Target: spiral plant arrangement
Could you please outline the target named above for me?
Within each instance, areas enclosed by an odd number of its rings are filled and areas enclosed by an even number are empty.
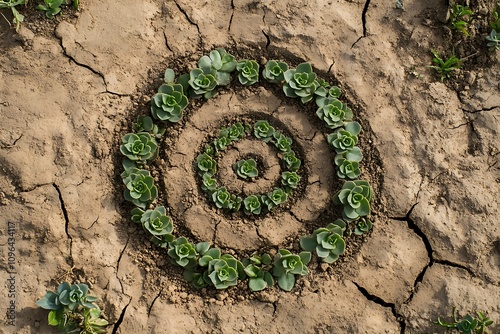
[[[294,287],[297,276],[308,275],[307,266],[314,253],[322,262],[333,263],[345,252],[344,232],[349,231],[348,225],[353,223],[357,235],[365,233],[373,226],[368,217],[373,194],[368,181],[357,179],[361,173],[359,164],[363,157],[360,149],[357,145],[362,126],[353,120],[353,111],[339,99],[342,90],[318,78],[311,65],[305,62],[292,69],[284,62],[269,60],[261,71],[256,60],[237,60],[223,49],[216,49],[200,59],[197,68],[176,78],[173,69],[166,69],[163,83],[151,100],[151,116],[140,116],[133,126],[133,132],[124,135],[120,149],[124,157],[122,178],[124,185],[124,198],[132,203],[131,220],[141,225],[150,234],[153,243],[166,250],[173,263],[184,268],[184,278],[198,288],[212,286],[220,290],[237,285],[240,280],[248,279],[248,286],[253,291],[260,291],[277,283],[282,290],[289,291]],[[341,217],[324,227],[317,229],[310,235],[302,236],[299,241],[303,251],[297,254],[285,249],[278,249],[275,255],[254,253],[250,258],[238,259],[203,241],[195,244],[185,237],[174,235],[174,223],[168,215],[165,207],[157,204],[158,189],[147,167],[158,155],[158,139],[165,135],[163,126],[181,121],[190,98],[210,99],[216,96],[218,87],[231,84],[234,72],[242,86],[254,85],[262,78],[271,83],[281,86],[285,96],[300,99],[302,104],[315,102],[318,107],[316,114],[332,132],[327,137],[327,142],[336,154],[333,162],[336,166],[337,176],[345,181],[341,189],[333,197],[333,202],[343,207]],[[240,212],[249,217],[263,215],[286,202],[301,182],[300,169],[302,162],[292,148],[293,140],[276,129],[265,120],[259,120],[251,124],[234,123],[220,129],[218,136],[208,144],[196,158],[195,167],[199,175],[200,186],[217,209],[227,213]],[[267,193],[250,194],[244,198],[230,192],[217,181],[217,156],[227,148],[248,136],[272,145],[279,156],[282,169],[280,186]],[[257,162],[251,159],[237,161],[232,167],[240,179],[250,180],[258,176]]]

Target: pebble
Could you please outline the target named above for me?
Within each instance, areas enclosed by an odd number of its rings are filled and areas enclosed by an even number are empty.
[[[222,301],[227,298],[227,295],[222,293],[218,293],[216,296],[217,300]]]
[[[320,266],[321,270],[325,272],[326,272],[329,267],[330,266],[326,263],[321,263]]]

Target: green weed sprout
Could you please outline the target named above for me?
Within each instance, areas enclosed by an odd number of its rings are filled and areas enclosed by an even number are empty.
[[[233,168],[238,176],[239,177],[243,179],[248,179],[248,178],[252,179],[258,176],[258,172],[257,165],[256,161],[253,159],[249,159],[245,160],[241,160],[237,162],[233,165]]]
[[[445,60],[442,59],[436,51],[432,50],[431,51],[434,56],[432,61],[437,65],[430,66],[428,67],[435,69],[441,76],[441,81],[450,77],[451,72],[461,68],[461,60],[453,54]]]
[[[469,24],[468,20],[464,17],[474,14],[473,13],[468,6],[463,6],[456,3],[451,9],[450,14],[450,18],[449,20],[451,29],[460,31],[466,36],[470,36],[466,28]]]
[[[291,291],[295,284],[296,280],[296,275],[304,276],[308,274],[307,264],[311,261],[311,252],[302,252],[297,255],[293,254],[289,251],[281,248],[276,255],[273,263],[274,267],[272,272],[273,276],[277,277],[278,286],[285,291]]]
[[[24,5],[26,4],[26,0],[9,0],[5,1],[0,1],[0,9],[5,9],[10,8],[13,15],[13,22],[16,26],[16,31],[19,31],[20,25],[23,21],[24,17],[16,8],[17,5]]]
[[[101,317],[101,311],[97,305],[92,303],[97,301],[97,297],[87,295],[89,289],[86,284],[77,284],[71,285],[66,282],[62,282],[58,287],[56,292],[47,291],[45,296],[36,302],[38,306],[44,309],[50,310],[48,317],[48,324],[56,327],[60,332],[67,333],[94,334],[99,334],[107,332],[105,328],[109,323]]]
[[[303,250],[312,252],[315,251],[319,258],[321,258],[323,262],[332,263],[336,261],[340,255],[342,255],[345,251],[345,242],[343,238],[343,233],[346,227],[345,221],[338,219],[333,223],[329,224],[326,228],[320,228],[315,230],[312,236],[305,236],[300,238],[300,245]]]
[[[205,73],[210,73],[215,76],[218,85],[222,86],[230,84],[230,73],[234,71],[236,68],[237,63],[233,56],[228,54],[224,49],[220,48],[210,52],[209,56],[203,56],[198,62],[198,67],[202,69]]]
[[[490,29],[496,30],[497,33],[500,33],[500,3],[497,3],[493,12],[493,21],[490,22],[489,25],[492,28]]]
[[[468,314],[464,318],[459,321],[456,316],[456,308],[454,305],[452,308],[452,312],[453,322],[448,322],[441,320],[439,316],[437,320],[434,324],[444,327],[458,329],[459,333],[468,334],[480,334],[485,333],[487,327],[494,323],[493,321],[486,316],[480,311],[476,312],[478,317],[476,318]]]
[[[272,259],[270,255],[265,252],[262,256],[256,254],[252,255],[249,259],[244,259],[242,262],[244,266],[244,270],[249,280],[248,285],[251,291],[260,291],[268,287],[272,287],[274,284],[274,279],[270,271],[272,268]]]

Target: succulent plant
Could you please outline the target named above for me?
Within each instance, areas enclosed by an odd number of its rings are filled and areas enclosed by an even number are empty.
[[[241,197],[237,196],[234,194],[230,194],[229,205],[229,209],[236,212],[236,211],[240,210],[243,200]]]
[[[336,152],[340,154],[353,149],[358,141],[357,135],[361,132],[361,127],[359,123],[355,122],[352,122],[345,125],[345,128],[340,128],[335,131],[327,136],[327,140],[329,144],[333,146]]]
[[[207,69],[203,70],[203,69],[198,68],[190,71],[189,76],[189,80],[188,82],[192,89],[196,97],[200,97],[202,96],[206,99],[213,97],[216,93],[215,89],[217,85],[217,81],[214,75]]]
[[[486,40],[488,41],[487,46],[491,52],[492,51],[500,50],[500,31],[493,29],[490,33],[490,35],[486,36]]]
[[[244,270],[249,279],[248,285],[251,291],[260,291],[268,287],[272,287],[274,284],[274,280],[272,275],[269,271],[272,267],[272,257],[266,253],[261,256],[254,254],[248,259],[243,259]]]
[[[297,158],[294,151],[290,150],[290,151],[283,154],[282,161],[285,169],[296,172],[300,167],[301,165],[301,159]]]
[[[199,255],[195,245],[191,243],[184,237],[180,237],[168,243],[168,254],[172,260],[180,266],[186,268],[190,268],[194,267],[197,263],[197,259]]]
[[[337,86],[330,86],[327,92],[327,97],[332,98],[339,98],[341,95],[341,91],[339,87]]]
[[[344,183],[343,187],[333,198],[335,204],[341,204],[344,206],[343,211],[343,218],[347,221],[353,221],[359,218],[370,214],[370,203],[372,199],[373,193],[372,189],[368,182],[363,180],[357,180],[353,181],[348,181]]]
[[[41,11],[45,12],[47,18],[53,18],[53,17],[61,12],[61,10],[60,6],[63,4],[64,0],[44,0],[44,4],[40,4],[35,7],[35,9]]]
[[[87,295],[89,289],[86,284],[75,284],[71,285],[67,282],[63,282],[58,287],[56,292],[48,291],[45,296],[36,302],[37,305],[45,309],[54,310],[62,309],[66,307],[73,312],[77,307],[82,306],[86,308],[93,308],[97,306],[91,303],[97,300],[97,298],[92,296]]]
[[[150,172],[146,170],[134,168],[126,169],[122,176],[124,176],[123,181],[126,186],[124,193],[124,197],[127,201],[131,201],[135,205],[140,208],[145,209],[147,204],[151,203],[156,199],[158,192],[153,179],[150,175]]]
[[[250,195],[243,200],[244,208],[244,212],[247,214],[260,214],[261,212],[262,207],[261,202],[258,196],[254,195]]]
[[[352,120],[353,114],[350,108],[349,108],[339,100],[335,98],[317,98],[316,102],[319,108],[316,113],[319,118],[323,120],[328,128],[333,129],[343,126],[345,121],[349,121]]]
[[[152,119],[148,116],[138,116],[137,121],[133,123],[133,128],[136,133],[141,132],[148,132],[155,138],[161,138],[165,132],[166,128],[160,128],[155,124],[154,124]]]
[[[455,328],[459,333],[466,334],[479,334],[486,333],[486,328],[494,323],[494,321],[488,318],[483,312],[479,311],[476,312],[478,317],[476,318],[469,314],[460,320],[457,319],[456,311],[456,307],[452,306],[452,314],[453,320],[449,322],[441,320],[439,316],[437,320],[434,324],[450,329],[451,328]]]
[[[215,160],[209,155],[205,153],[201,153],[203,154],[198,155],[196,161],[198,171],[202,174],[209,173],[214,176],[217,170],[217,165]]]
[[[151,111],[153,118],[174,123],[179,121],[183,115],[183,110],[188,106],[188,100],[184,93],[183,85],[178,84],[162,84],[158,90],[158,93],[153,96],[151,100]]]
[[[225,150],[230,143],[230,140],[225,136],[220,136],[214,140],[213,143],[216,152],[223,151]]]
[[[268,142],[272,139],[275,132],[274,128],[266,121],[264,120],[258,120],[254,125],[254,133],[255,137],[264,141],[264,142]]]
[[[199,265],[207,268],[203,274],[204,279],[208,284],[212,285],[217,289],[225,289],[231,286],[237,285],[238,279],[243,279],[245,275],[242,263],[234,258],[232,255],[227,254],[221,255],[220,249],[214,248],[210,248],[199,260]]]
[[[242,60],[237,63],[236,69],[238,72],[238,78],[241,84],[245,86],[249,86],[259,81],[259,66],[257,62],[253,60]]]
[[[145,211],[140,220],[144,228],[151,233],[154,237],[158,239],[162,239],[163,241],[172,242],[174,238],[172,235],[173,227],[172,221],[170,217],[166,215],[166,210],[164,206],[158,206],[153,210],[149,210]]]
[[[243,179],[252,178],[254,178],[258,176],[258,172],[257,165],[256,161],[253,159],[249,159],[245,160],[241,160],[237,162],[233,165],[233,168],[238,176]]]
[[[306,103],[312,100],[319,85],[316,79],[316,75],[313,71],[311,65],[308,63],[300,63],[296,69],[291,69],[287,70],[284,74],[285,83],[283,86],[283,90],[286,96],[294,98],[300,97],[302,103]]]
[[[228,209],[232,209],[230,207],[231,194],[227,191],[225,187],[221,187],[216,190],[212,195],[212,199],[215,204],[218,208]]]
[[[345,222],[339,219],[329,225],[325,228],[320,228],[315,230],[312,236],[305,236],[300,238],[300,245],[303,250],[308,251],[315,251],[319,258],[321,258],[323,262],[332,263],[337,260],[339,256],[343,254],[345,250],[345,242],[343,238],[343,233],[346,226]]]
[[[245,130],[243,126],[240,122],[237,122],[226,128],[222,128],[219,134],[219,138],[225,137],[227,138],[229,142],[233,142],[243,138],[245,135]]]
[[[337,155],[334,161],[338,168],[337,174],[339,178],[345,179],[346,178],[353,180],[357,178],[360,174],[361,172],[359,168],[359,162],[355,161],[348,160],[344,158],[343,159],[343,155]]]
[[[279,62],[274,60],[269,60],[266,64],[264,69],[262,73],[264,78],[268,81],[272,83],[282,83],[284,80],[284,73],[289,69],[287,64],[283,62]]]
[[[372,223],[369,219],[365,218],[361,218],[356,222],[356,226],[354,232],[357,235],[362,235],[367,232],[372,228]]]
[[[141,163],[145,163],[154,159],[157,157],[158,147],[155,139],[151,137],[150,133],[145,132],[141,132],[136,134],[132,133],[126,134],[122,139],[122,144],[120,147],[120,152],[127,158],[132,161],[136,161]]]
[[[145,211],[144,210],[140,208],[134,207],[131,211],[131,218],[132,222],[137,223],[141,223],[141,218]]]
[[[187,269],[185,269],[183,273],[183,275],[184,279],[192,284],[195,288],[200,289],[204,288],[208,285],[206,281],[205,281],[203,277],[203,273],[201,273]]]
[[[273,134],[274,139],[273,140],[277,149],[282,152],[285,153],[290,151],[291,150],[291,146],[293,142],[291,138],[284,135],[278,132],[274,132],[274,136]]]
[[[274,265],[272,274],[277,278],[278,286],[282,289],[286,291],[291,291],[291,290],[295,284],[295,275],[299,275],[304,276],[308,274],[308,270],[306,265],[310,262],[311,258],[311,252],[302,252],[297,255],[293,254],[289,251],[284,249],[280,249],[276,255],[273,263]]]
[[[88,287],[86,284],[77,284],[71,285],[66,282],[62,282],[58,287],[57,292],[48,291],[45,296],[35,303],[42,308],[50,310],[48,317],[48,324],[56,327],[60,332],[67,333],[96,334],[102,334],[108,332],[105,328],[109,323],[101,317],[101,311],[98,306],[92,303],[98,299],[92,296],[87,295]]]
[[[262,196],[263,198],[261,199],[262,203],[266,205],[268,210],[270,210],[279,205],[287,201],[288,196],[286,192],[282,189],[281,188],[277,188],[267,194]]]
[[[290,193],[292,189],[296,189],[301,178],[296,172],[292,172],[286,171],[282,173],[281,178],[281,182],[284,187],[285,187],[285,192]]]
[[[237,63],[233,56],[229,54],[222,48],[219,48],[210,52],[209,56],[203,56],[198,62],[198,67],[204,70],[205,72],[215,74],[216,79],[218,85],[226,85],[230,83],[230,73],[234,71],[236,68]]]
[[[213,178],[212,174],[211,174],[207,172],[203,174],[202,178],[203,178],[201,187],[202,187],[203,190],[208,192],[211,193],[217,189],[218,187],[216,179]]]

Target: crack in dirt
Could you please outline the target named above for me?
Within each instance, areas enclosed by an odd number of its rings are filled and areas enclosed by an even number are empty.
[[[65,220],[65,232],[67,237],[70,241],[69,250],[70,262],[70,266],[73,267],[74,266],[74,262],[72,252],[72,247],[73,239],[68,230],[69,228],[69,219],[68,214],[62,194],[59,187],[56,183],[52,183],[52,185],[55,189],[57,191],[60,203],[61,210],[63,214],[63,216]]]
[[[1,147],[0,148],[5,149],[9,149],[14,147],[17,143],[23,136],[23,134],[21,134],[18,138],[13,141],[12,144],[2,142],[3,146]]]
[[[233,19],[235,11],[234,0],[231,0],[231,4],[232,12],[229,22],[228,28],[228,32],[230,32]]]
[[[119,318],[116,323],[115,323],[113,327],[112,334],[116,334],[120,326],[123,321],[125,314],[126,311],[128,307],[132,301],[132,297],[124,308],[121,313]]]
[[[171,48],[168,43],[168,39],[166,34],[164,30],[163,33],[163,34],[165,42],[166,47],[170,52],[174,52]]]
[[[117,261],[116,270],[117,274],[119,272],[120,262],[125,251],[128,245],[130,239],[130,235],[127,239],[126,243],[124,247],[121,251],[119,257]]]
[[[151,311],[157,299],[159,298],[163,291],[163,289],[161,289],[161,290],[153,300],[151,304],[148,309],[147,316],[148,314],[148,318],[149,318]]]
[[[201,38],[201,34],[200,29],[197,23],[194,22],[189,16],[185,10],[181,7],[177,1],[178,0],[174,0],[174,2],[179,10],[184,16],[189,23],[197,28],[198,34]],[[203,39],[200,38],[201,43],[203,43]]]
[[[462,109],[463,112],[468,113],[474,114],[484,112],[490,111],[495,109],[500,108],[500,106],[492,106],[494,107],[485,108],[478,110],[470,111]]]
[[[106,89],[106,91],[101,93],[106,93],[122,97],[125,96],[129,96],[129,94],[123,94],[111,91],[108,89],[108,85],[105,78],[104,74],[94,69],[89,65],[82,63],[78,62],[74,57],[68,54],[67,50],[64,46],[62,37],[58,37],[59,41],[59,44],[62,50],[63,55],[69,59],[69,60],[78,66],[82,67],[90,71],[101,78]],[[54,35],[57,36],[57,34]]]
[[[404,334],[406,329],[406,323],[403,316],[396,311],[396,306],[394,303],[390,303],[385,301],[381,298],[375,295],[370,294],[366,289],[355,282],[351,281],[357,288],[365,298],[381,306],[386,308],[390,308],[392,313],[398,322],[400,326],[400,334]]]
[[[366,25],[367,25],[366,15],[369,8],[369,7],[371,0],[366,0],[365,4],[364,5],[361,17],[362,21],[363,33],[363,35],[358,38],[351,46],[352,49],[362,38],[367,37],[368,34]]]
[[[265,45],[266,50],[267,50],[271,42],[270,39],[269,35],[267,34],[266,33],[263,29],[262,32],[264,35],[266,39],[266,47]]]
[[[99,220],[99,216],[98,216],[91,225],[87,228],[82,228],[87,231],[91,229],[98,221]]]

